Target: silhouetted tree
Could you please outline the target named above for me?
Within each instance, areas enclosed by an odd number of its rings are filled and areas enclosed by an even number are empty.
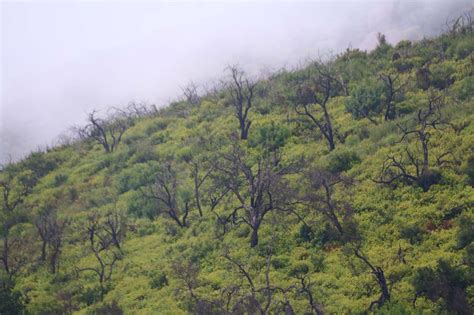
[[[272,152],[254,159],[247,156],[247,154],[234,139],[232,143],[232,147],[230,151],[221,155],[221,159],[216,164],[216,169],[225,179],[224,183],[236,198],[239,204],[232,212],[229,217],[237,217],[250,227],[252,231],[250,242],[250,247],[255,247],[258,243],[258,232],[266,214],[273,210],[285,210],[292,203],[292,197],[291,190],[287,182],[284,178],[285,175],[296,171],[295,165],[284,166],[281,162],[281,157],[279,152]],[[243,211],[243,215],[238,215],[239,211]]]
[[[295,111],[300,115],[308,117],[310,120],[319,130],[328,143],[329,150],[332,151],[335,147],[335,133],[331,118],[329,114],[328,102],[332,96],[335,96],[341,88],[334,70],[329,64],[318,62],[308,68],[309,74],[309,78],[297,86],[295,102]],[[314,112],[313,105],[317,105],[322,113],[319,114]]]
[[[343,200],[334,199],[334,191],[336,186],[340,186],[344,189],[347,189],[351,181],[339,174],[335,174],[321,169],[314,169],[306,172],[306,179],[308,184],[306,193],[303,197],[303,201],[307,206],[324,215],[342,236],[345,232],[342,220],[347,220],[348,220],[352,213],[352,209],[349,203]],[[342,219],[338,217],[342,215]]]
[[[371,272],[376,279],[378,285],[380,289],[380,297],[375,301],[371,302],[370,307],[369,305],[369,310],[372,310],[375,305],[376,305],[380,308],[387,302],[390,300],[390,292],[384,272],[384,270],[379,266],[372,264],[366,256],[362,254],[361,250],[359,245],[354,250],[355,256],[363,262],[366,266],[370,268]]]
[[[250,119],[248,117],[249,111],[253,104],[254,95],[256,83],[249,79],[246,75],[244,71],[237,66],[229,66],[228,69],[230,71],[231,79],[228,85],[230,95],[231,103],[234,108],[234,113],[239,122],[240,132],[240,139],[247,139],[249,130],[251,123]]]
[[[49,264],[51,273],[56,273],[59,263],[59,259],[61,251],[63,238],[65,229],[70,222],[68,219],[59,219],[57,216],[57,211],[52,207],[47,207],[40,212],[34,221],[37,231],[42,243],[40,261],[45,262],[48,255],[47,251],[49,250]]]
[[[121,258],[121,254],[118,250],[109,232],[104,224],[100,219],[98,215],[90,215],[88,219],[87,230],[88,247],[94,256],[97,262],[97,265],[92,267],[76,267],[76,272],[83,272],[90,271],[96,274],[98,278],[101,291],[101,298],[106,291],[106,284],[111,278],[116,262]]]
[[[394,75],[390,73],[380,73],[380,78],[383,83],[385,88],[384,91],[384,99],[385,107],[384,120],[387,121],[396,118],[397,114],[394,102],[395,102],[396,98],[400,96],[404,87],[405,86],[399,83],[399,74]]]
[[[98,118],[96,110],[88,114],[88,123],[84,128],[80,128],[77,130],[79,137],[84,139],[91,138],[93,139],[103,146],[106,153],[111,153],[116,149],[121,141],[123,135],[132,122],[131,118],[127,112],[115,109],[104,119]]]
[[[265,279],[263,285],[257,284],[257,277],[251,268],[247,267],[244,263],[233,257],[226,251],[223,256],[237,271],[241,277],[241,281],[231,288],[227,288],[226,292],[228,293],[227,300],[227,312],[231,314],[239,314],[244,313],[264,315],[270,313],[270,308],[275,299],[277,293],[283,293],[284,299],[282,302],[285,310],[291,313],[293,310],[285,294],[294,287],[285,288],[279,287],[271,284],[270,274],[271,260],[274,251],[270,245],[265,252],[265,263],[262,270],[257,271],[257,274],[263,273]],[[229,307],[233,299],[236,299],[231,310]]]
[[[414,120],[416,127],[408,127],[400,124],[398,125],[403,134],[401,141],[409,141],[410,138],[414,137],[416,141],[418,150],[422,149],[420,154],[409,149],[408,142],[405,147],[405,154],[398,157],[394,155],[389,156],[384,162],[379,177],[375,182],[383,184],[390,184],[401,181],[411,184],[418,184],[426,192],[431,185],[437,182],[439,175],[431,171],[430,166],[430,151],[429,140],[433,131],[439,126],[444,124],[440,111],[444,103],[444,99],[443,95],[435,94],[430,94],[426,108],[419,109]],[[451,152],[446,152],[437,158],[437,166],[441,166],[445,163],[441,159]]]
[[[185,98],[187,102],[194,106],[198,105],[201,99],[198,93],[198,89],[197,85],[193,82],[189,82],[187,85],[181,88]]]
[[[173,167],[171,162],[164,162],[160,169],[155,175],[154,183],[152,185],[147,187],[146,191],[141,188],[139,189],[144,197],[152,199],[156,201],[159,210],[164,210],[170,218],[176,222],[181,227],[186,227],[188,223],[186,221],[191,209],[192,203],[192,199],[191,195],[181,194],[185,196],[180,196],[178,191],[180,188],[180,183],[178,179],[177,174]]]

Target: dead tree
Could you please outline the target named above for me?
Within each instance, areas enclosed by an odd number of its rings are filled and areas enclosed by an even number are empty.
[[[160,169],[155,175],[155,179],[153,184],[149,186],[146,192],[140,188],[142,195],[146,198],[152,199],[156,201],[159,210],[164,210],[171,219],[177,223],[179,227],[185,227],[188,225],[187,220],[189,214],[191,210],[192,202],[191,198],[187,197],[182,198],[178,198],[178,192],[180,184],[177,175],[170,162],[165,162]]]
[[[187,102],[194,106],[198,105],[201,99],[198,93],[198,89],[197,85],[193,82],[189,82],[186,86],[182,87],[181,89]]]
[[[386,121],[391,120],[396,118],[396,111],[395,107],[394,102],[398,95],[400,95],[404,86],[398,83],[399,79],[399,74],[394,75],[389,73],[383,73],[379,76],[385,87],[385,109],[384,120]]]
[[[410,127],[399,124],[398,126],[403,134],[400,142],[406,142],[404,153],[398,156],[390,155],[384,162],[379,177],[379,179],[374,182],[390,185],[399,181],[405,182],[409,184],[418,184],[426,192],[433,183],[437,182],[437,175],[432,173],[430,169],[430,148],[429,141],[433,131],[445,123],[442,118],[440,110],[444,104],[444,99],[442,95],[430,94],[428,101],[427,107],[418,111],[414,121],[416,126]],[[414,138],[416,142],[417,151],[413,152],[409,147],[409,139]],[[442,157],[451,153],[446,152],[437,158],[438,166],[442,166]]]
[[[369,261],[367,257],[362,254],[358,246],[354,251],[355,256],[362,261],[365,265],[369,267],[372,273],[376,279],[381,292],[379,298],[375,301],[371,302],[369,309],[370,311],[376,304],[380,309],[384,304],[390,300],[390,292],[384,272],[382,268],[374,265]]]
[[[48,256],[48,250],[49,252],[49,264],[51,273],[56,273],[58,269],[64,231],[70,222],[68,219],[58,219],[55,209],[46,209],[46,211],[41,212],[34,221],[37,231],[42,243],[40,260],[43,264]]]
[[[299,291],[305,295],[307,299],[311,309],[311,314],[315,313],[318,315],[325,315],[321,306],[316,300],[312,292],[312,287],[313,285],[309,276],[308,275],[298,274],[299,275],[295,275],[295,278],[299,280],[300,284]]]
[[[85,128],[81,128],[77,131],[81,138],[91,138],[93,139],[103,146],[106,153],[111,153],[116,149],[121,141],[123,135],[131,123],[130,117],[122,112],[116,110],[107,117],[108,118],[102,119],[97,117],[97,112],[93,111],[88,114],[88,123]]]
[[[88,247],[94,256],[97,262],[97,265],[92,267],[83,267],[85,268],[76,267],[76,272],[83,272],[90,271],[97,275],[102,295],[105,294],[106,288],[106,284],[111,278],[116,262],[121,259],[121,255],[114,245],[115,245],[110,237],[103,224],[96,215],[93,215],[88,218],[87,234],[88,242]]]
[[[200,285],[199,274],[200,271],[199,264],[190,261],[177,260],[172,263],[171,267],[174,272],[175,277],[182,283],[181,288],[178,290],[186,292],[192,301],[192,313],[197,315],[218,314],[225,314],[225,313],[222,307],[222,303],[219,299],[211,300],[204,298],[197,293],[196,290]]]
[[[252,106],[256,84],[246,76],[244,71],[237,66],[229,66],[228,69],[231,75],[231,79],[228,85],[230,95],[231,103],[234,108],[234,116],[239,120],[240,134],[240,139],[244,140],[248,138],[248,134],[251,123],[250,119],[247,117]]]
[[[103,229],[108,236],[112,244],[119,250],[120,254],[123,254],[122,243],[125,237],[126,231],[126,220],[124,214],[119,211],[115,208],[113,211],[108,213],[105,220],[103,224]]]
[[[286,292],[287,290],[277,287],[271,285],[270,276],[270,263],[273,253],[271,248],[269,248],[265,258],[265,268],[263,272],[265,276],[265,282],[263,286],[259,286],[255,281],[255,277],[250,274],[250,269],[246,268],[242,262],[230,256],[228,252],[224,253],[223,257],[233,265],[241,276],[240,284],[231,291],[233,293],[226,304],[229,306],[231,301],[234,297],[238,297],[230,313],[242,313],[246,312],[251,313],[258,313],[262,315],[268,314],[275,295],[279,291]],[[248,286],[248,293],[244,292],[245,287],[243,282],[246,282]]]
[[[352,213],[352,210],[348,202],[337,200],[333,197],[335,187],[340,186],[347,189],[350,183],[350,179],[346,178],[339,174],[334,174],[328,171],[316,169],[308,172],[306,175],[308,183],[308,190],[303,197],[303,201],[307,206],[324,215],[331,223],[341,235],[345,235],[345,230],[339,216],[343,215],[343,220],[347,220]]]
[[[13,228],[18,224],[26,221],[26,215],[18,211],[25,199],[31,192],[35,183],[35,179],[31,178],[17,178],[3,165],[0,170],[1,210],[0,214],[2,223],[1,235],[2,239],[2,244],[0,260],[4,271],[11,281],[26,262],[26,257],[23,257],[21,248],[24,244],[24,240],[15,236],[10,235]]]
[[[232,148],[230,152],[222,154],[220,160],[215,164],[216,169],[225,180],[223,183],[234,196],[237,200],[238,204],[228,217],[238,218],[252,229],[250,244],[251,247],[255,247],[259,242],[258,232],[266,214],[273,210],[286,210],[292,199],[289,186],[284,176],[296,170],[294,165],[282,166],[281,159],[279,152],[274,152],[258,158],[256,161],[246,156],[246,154],[236,141],[233,141]],[[239,215],[239,211],[243,211],[243,215]]]
[[[317,63],[310,68],[309,79],[297,86],[295,102],[295,110],[297,114],[308,117],[313,124],[317,127],[327,142],[330,152],[335,148],[335,133],[331,118],[329,114],[328,102],[332,96],[335,96],[340,89],[340,84],[334,72],[329,65],[326,65],[322,63]],[[317,113],[313,111],[313,105],[317,105],[322,113]]]

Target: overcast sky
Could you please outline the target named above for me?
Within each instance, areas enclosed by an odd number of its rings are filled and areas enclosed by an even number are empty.
[[[132,101],[163,105],[180,94],[180,87],[191,81],[204,82],[220,77],[227,64],[237,63],[252,71],[292,66],[306,58],[331,51],[337,53],[349,46],[370,49],[375,45],[377,32],[385,33],[389,42],[394,43],[401,39],[417,39],[439,33],[447,19],[473,7],[470,0],[344,1],[264,1],[152,2],[96,1],[26,2],[0,0],[0,162],[10,154],[16,159],[41,145],[51,144],[60,133],[75,124],[83,124],[88,111],[126,104]]]

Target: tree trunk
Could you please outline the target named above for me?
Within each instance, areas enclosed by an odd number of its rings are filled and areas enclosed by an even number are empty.
[[[252,231],[250,243],[250,247],[252,248],[258,245],[258,226],[253,228],[252,227]]]

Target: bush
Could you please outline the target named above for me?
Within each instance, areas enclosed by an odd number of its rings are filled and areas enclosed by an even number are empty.
[[[262,126],[252,133],[250,138],[249,143],[251,147],[260,147],[271,152],[275,151],[284,146],[286,141],[290,134],[288,128],[282,125],[278,125],[272,122],[271,124]]]
[[[472,88],[474,85],[474,76],[470,76],[456,82],[455,83],[452,88],[457,98],[462,101],[468,100],[474,97],[474,89]]]
[[[474,186],[474,155],[471,155],[467,160],[463,168],[465,173],[468,177],[468,184],[472,186]]]
[[[462,269],[458,267],[454,267],[444,260],[440,260],[436,269],[425,267],[418,269],[413,280],[413,285],[418,296],[423,296],[434,302],[440,299],[443,299],[447,310],[459,314],[472,314],[471,309],[468,303],[466,295],[466,289],[469,284],[466,280],[466,276]]]
[[[403,227],[400,231],[400,237],[409,241],[412,245],[421,243],[426,232],[426,231],[419,226],[418,225],[414,225],[412,226]]]
[[[474,241],[474,220],[470,217],[466,215],[462,215],[459,219],[459,227],[458,242],[458,246],[459,248],[463,248],[470,244]]]
[[[150,287],[153,289],[160,289],[164,287],[164,286],[168,286],[168,280],[165,273],[161,272],[157,272],[159,273],[154,273],[151,275],[150,276]]]
[[[332,152],[328,155],[328,163],[327,170],[331,172],[341,172],[349,170],[355,165],[361,162],[361,160],[358,155],[354,152],[346,149],[347,150],[336,150]]]
[[[285,256],[276,256],[278,257],[273,257],[271,260],[271,266],[275,269],[281,269],[287,267],[289,263],[289,257]]]
[[[288,273],[288,275],[292,277],[299,278],[307,274],[311,271],[313,267],[311,263],[308,261],[303,261],[305,260],[301,261],[298,261],[292,264]]]
[[[124,313],[115,300],[114,300],[109,304],[105,304],[100,306],[95,309],[95,314],[112,315],[123,315]]]
[[[24,307],[23,302],[23,297],[21,293],[17,291],[11,290],[10,286],[0,285],[0,314],[9,314],[14,315],[18,314],[23,314]]]
[[[54,187],[57,187],[61,185],[67,181],[68,180],[68,176],[65,174],[59,174],[55,176],[52,183]]]
[[[346,99],[345,106],[347,111],[351,113],[353,117],[357,119],[364,118],[370,118],[379,114],[382,112],[384,88],[383,84],[379,81],[371,80],[373,81],[366,81],[359,84],[351,87],[350,96]]]

